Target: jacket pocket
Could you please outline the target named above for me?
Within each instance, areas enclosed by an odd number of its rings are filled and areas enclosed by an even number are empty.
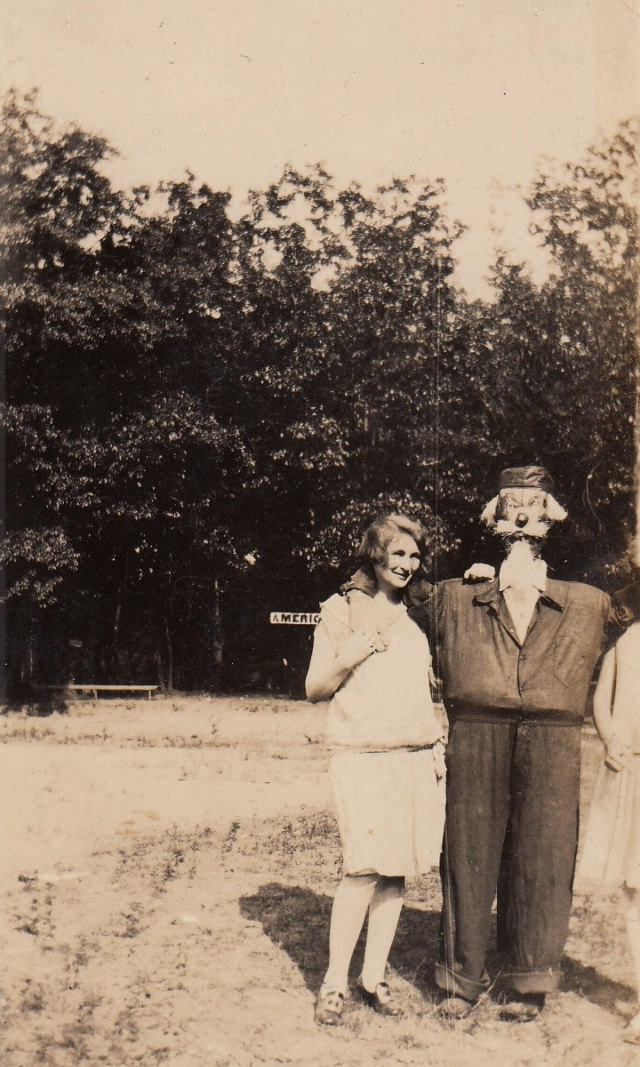
[[[584,673],[587,656],[585,648],[572,637],[567,635],[561,638],[556,645],[554,652],[554,659],[553,672],[556,678],[566,687],[576,682]]]

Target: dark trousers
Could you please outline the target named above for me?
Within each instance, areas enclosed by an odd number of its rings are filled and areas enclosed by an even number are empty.
[[[494,721],[452,720],[447,757],[447,820],[442,860],[443,902],[441,960],[435,971],[439,987],[474,999],[487,986],[486,957],[492,922],[492,906],[500,882],[498,931],[507,958],[504,984],[518,992],[550,992],[557,988],[561,977],[560,963],[568,931],[577,845],[580,771],[580,725],[504,720],[497,711]]]

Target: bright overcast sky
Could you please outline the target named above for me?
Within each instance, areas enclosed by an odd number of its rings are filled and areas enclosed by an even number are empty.
[[[284,164],[322,163],[341,185],[357,179],[367,188],[398,175],[446,179],[451,214],[472,228],[459,247],[460,281],[472,295],[479,294],[495,242],[527,256],[526,218],[512,190],[530,183],[541,157],[576,160],[600,133],[611,133],[620,120],[640,110],[640,0],[145,0],[2,0],[3,86],[40,87],[40,107],[62,125],[72,123],[105,136],[121,155],[112,175],[121,188],[181,177],[187,168],[216,189],[230,189],[238,195],[278,179]]]

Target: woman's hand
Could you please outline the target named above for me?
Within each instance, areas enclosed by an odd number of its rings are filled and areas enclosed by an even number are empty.
[[[355,631],[344,628],[337,650],[333,642],[329,637],[326,627],[321,619],[314,635],[314,645],[309,668],[305,681],[306,698],[313,702],[328,700],[333,696],[353,670],[376,650],[378,635],[368,627],[358,627]]]
[[[605,748],[605,765],[610,769],[617,772],[621,771],[625,766],[631,754],[631,749],[629,745],[622,742],[614,735],[607,742]]]
[[[352,633],[344,639],[341,645],[338,659],[340,668],[348,671],[352,670],[376,651],[379,643],[379,635],[363,628]]]

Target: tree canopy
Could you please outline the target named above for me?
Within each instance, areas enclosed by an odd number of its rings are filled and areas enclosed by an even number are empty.
[[[2,295],[5,313],[7,497],[3,545],[10,687],[37,681],[135,679],[194,689],[246,684],[271,664],[306,656],[309,634],[279,634],[268,625],[268,610],[310,611],[345,577],[360,530],[380,509],[401,509],[427,523],[432,572],[442,577],[492,553],[479,530],[477,518],[501,466],[540,461],[552,470],[573,522],[552,550],[563,574],[607,583],[625,552],[632,525],[638,237],[633,197],[640,123],[631,119],[581,160],[538,175],[528,199],[533,227],[551,260],[547,282],[535,286],[524,267],[498,254],[492,276],[495,300],[471,301],[452,282],[460,223],[447,217],[444,184],[407,176],[368,194],[357,183],[340,190],[320,166],[301,173],[287,166],[272,187],[252,193],[243,216],[231,218],[228,193],[215,192],[190,174],[156,189],[113,190],[102,166],[115,151],[103,140],[74,127],[60,131],[38,109],[36,94],[5,96],[0,135]]]

